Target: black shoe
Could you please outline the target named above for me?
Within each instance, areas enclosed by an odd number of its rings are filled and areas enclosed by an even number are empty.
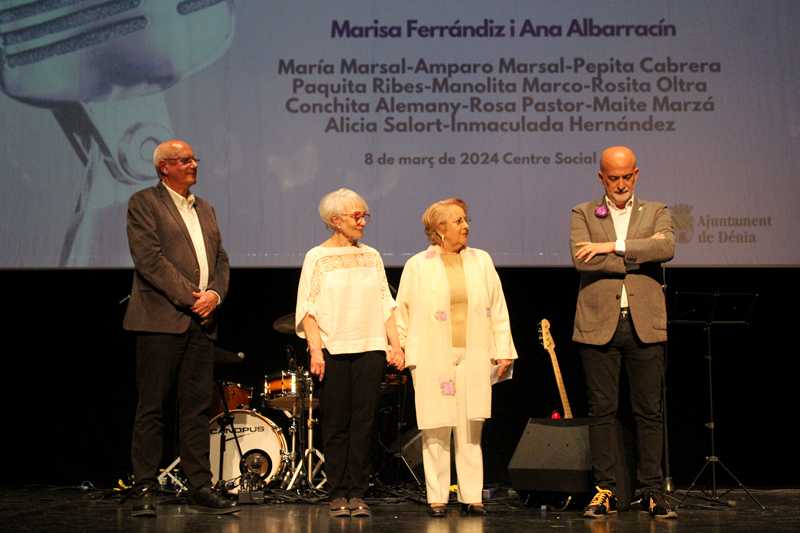
[[[471,515],[472,516],[484,516],[487,514],[487,510],[483,504],[467,504],[461,503],[461,514],[465,516]]]
[[[641,501],[641,506],[643,511],[648,512],[651,516],[655,518],[674,519],[678,517],[677,513],[671,506],[666,497],[661,491],[656,490],[652,490],[643,494]]]
[[[135,494],[133,497],[133,504],[131,512],[131,516],[136,517],[156,517],[156,507],[155,488],[150,486],[144,486],[139,488],[134,488]]]
[[[585,508],[583,516],[587,518],[601,518],[617,513],[617,507],[618,503],[616,497],[611,490],[596,487],[597,492],[592,499],[589,505]]]
[[[191,504],[204,508],[204,510],[212,512],[215,514],[226,514],[240,511],[236,501],[229,499],[214,491],[209,487],[203,487],[191,492],[189,498]]]
[[[447,509],[446,505],[439,505],[428,505],[427,510],[428,514],[432,517],[439,518],[446,517]]]

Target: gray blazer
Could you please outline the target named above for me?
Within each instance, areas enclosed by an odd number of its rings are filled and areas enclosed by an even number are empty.
[[[618,325],[621,292],[624,281],[634,327],[639,338],[646,343],[664,342],[667,338],[667,320],[665,300],[661,284],[661,263],[673,258],[675,247],[672,219],[668,209],[664,204],[635,198],[626,238],[626,251],[623,257],[614,253],[596,256],[587,263],[575,260],[576,242],[605,242],[617,240],[611,215],[601,218],[595,216],[595,208],[604,204],[604,200],[579,204],[572,209],[571,216],[570,245],[572,260],[580,274],[580,282],[573,336],[573,341],[594,345],[603,345],[610,341]],[[655,233],[663,234],[665,239],[651,239]]]
[[[182,333],[188,329],[192,316],[191,307],[195,300],[191,292],[199,290],[200,269],[195,250],[185,223],[164,185],[160,184],[135,193],[129,200],[127,218],[127,235],[135,269],[131,296],[122,326],[127,330],[163,333]],[[223,300],[228,290],[229,272],[228,256],[223,248],[214,210],[210,204],[197,197],[195,205],[203,235],[209,268],[208,290],[216,291]],[[213,316],[203,325],[211,338],[216,337],[216,326]]]

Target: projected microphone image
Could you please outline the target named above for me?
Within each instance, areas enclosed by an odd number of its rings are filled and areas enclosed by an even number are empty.
[[[130,194],[153,183],[156,177],[152,162],[152,150],[161,142],[174,136],[163,91],[212,64],[228,50],[234,33],[233,0],[95,0],[51,1],[11,0],[0,7],[0,88],[10,97],[34,106],[50,110],[85,168],[84,176],[76,184],[72,218],[65,232],[57,266],[80,267],[113,265],[128,253],[124,231],[125,209]]]

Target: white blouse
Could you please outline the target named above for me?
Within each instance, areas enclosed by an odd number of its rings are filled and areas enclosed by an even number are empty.
[[[385,323],[389,318],[396,304],[390,293],[381,256],[375,249],[363,244],[357,246],[337,247],[316,246],[307,252],[302,269],[298,290],[295,317],[295,331],[299,337],[305,338],[302,320],[307,315],[313,316],[319,327],[323,346],[332,354],[346,354],[377,350],[386,350],[388,346]]]

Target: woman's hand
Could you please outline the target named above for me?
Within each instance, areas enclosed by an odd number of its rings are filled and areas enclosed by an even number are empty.
[[[509,371],[513,362],[513,359],[496,359],[495,364],[499,367],[497,373],[498,379],[503,379]]]
[[[392,346],[387,352],[387,361],[390,365],[394,367],[399,371],[403,370],[405,363],[404,356],[404,352],[402,348],[398,346]]]
[[[321,382],[324,379],[325,369],[325,364],[324,357],[323,353],[321,349],[317,348],[318,349],[310,349],[310,373],[318,377]]]

